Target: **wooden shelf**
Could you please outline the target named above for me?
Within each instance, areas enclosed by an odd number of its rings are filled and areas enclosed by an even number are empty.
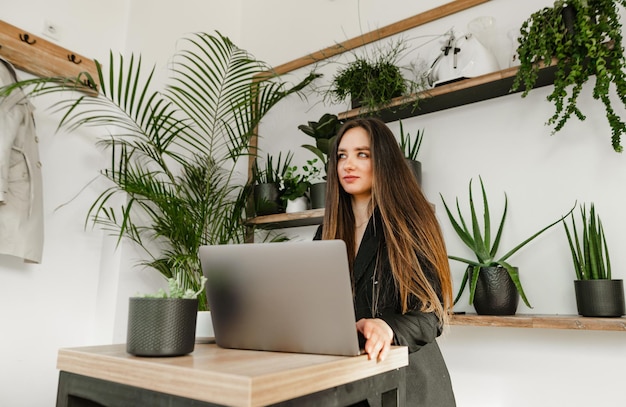
[[[512,316],[490,316],[471,314],[454,314],[451,319],[450,324],[468,326],[495,327],[533,328],[554,329],[590,330],[611,331],[617,331],[626,332],[626,317],[612,318],[598,318],[584,317],[577,315],[542,315],[520,314]]]
[[[476,77],[445,84],[417,94],[395,98],[390,104],[380,110],[370,110],[362,108],[357,108],[338,114],[339,119],[344,120],[367,114],[375,115],[386,122],[390,122],[452,108],[499,97],[514,93],[521,93],[524,88],[511,92],[512,85],[519,67],[512,67],[503,70]],[[540,69],[534,88],[546,86],[553,84],[556,65],[551,65]]]
[[[314,209],[302,212],[290,213],[283,213],[256,217],[250,219],[245,223],[249,226],[252,226],[264,229],[270,229],[287,228],[305,226],[318,225],[322,223],[324,212],[324,208]]]

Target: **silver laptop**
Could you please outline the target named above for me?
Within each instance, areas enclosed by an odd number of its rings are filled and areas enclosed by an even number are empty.
[[[345,243],[340,240],[313,241],[204,246],[200,247],[200,258],[204,274],[207,279],[207,293],[217,345],[227,348],[337,355],[360,355],[353,303],[353,298]]]

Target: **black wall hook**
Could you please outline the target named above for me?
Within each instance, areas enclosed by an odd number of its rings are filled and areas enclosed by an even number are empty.
[[[31,43],[30,39],[29,34],[19,34],[19,36],[20,40],[27,43],[27,44],[32,45],[36,43],[36,41],[34,38]]]
[[[70,61],[76,64],[80,64],[82,61],[82,59],[78,60],[77,61],[76,55],[72,54],[71,54],[67,56],[69,61]]]

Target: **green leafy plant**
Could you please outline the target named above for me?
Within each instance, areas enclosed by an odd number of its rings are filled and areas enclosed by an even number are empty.
[[[271,68],[234,44],[230,39],[220,34],[195,33],[184,39],[184,47],[174,55],[171,75],[163,91],[154,90],[152,81],[154,68],[146,74],[140,57],[127,59],[110,56],[108,73],[96,62],[101,89],[97,95],[68,92],[72,89],[84,89],[85,81],[95,89],[96,83],[88,73],[75,78],[40,78],[24,81],[2,89],[3,95],[18,87],[28,88],[30,95],[36,96],[57,93],[61,99],[52,107],[61,114],[59,127],[73,130],[83,127],[100,128],[105,134],[97,142],[111,153],[110,166],[101,172],[111,185],[100,194],[88,211],[86,223],[98,226],[118,237],[118,244],[124,237],[143,250],[145,256],[138,263],[155,269],[168,279],[176,271],[182,273],[185,287],[200,293],[199,310],[206,310],[208,306],[204,293],[199,288],[203,278],[197,251],[201,245],[243,243],[247,236],[244,214],[250,188],[234,180],[237,159],[248,155],[248,146],[260,122],[270,109],[288,95],[299,92],[316,78],[313,73],[296,85],[290,86],[275,77],[266,77]],[[125,203],[119,205],[116,200],[119,195]],[[262,73],[265,80],[257,80]]]
[[[522,98],[528,94],[537,81],[539,69],[544,65],[555,65],[554,89],[546,99],[554,104],[555,111],[546,124],[554,127],[552,134],[560,131],[573,114],[580,120],[587,118],[578,107],[577,101],[585,83],[594,76],[593,98],[603,103],[611,130],[611,141],[613,149],[617,152],[622,152],[621,137],[626,131],[626,124],[613,107],[610,95],[610,89],[614,89],[622,104],[626,105],[626,60],[622,43],[622,29],[618,4],[626,8],[626,0],[556,0],[552,7],[546,7],[534,13],[521,25],[518,51],[520,66],[512,86],[512,90],[524,89]],[[564,21],[564,10],[573,12],[571,26]]]
[[[337,115],[326,113],[320,117],[319,121],[309,121],[308,124],[299,125],[297,128],[309,136],[315,138],[315,145],[305,144],[301,146],[314,153],[324,166],[324,171],[326,167],[328,159],[327,158],[331,147],[336,139],[336,135],[342,124]]]
[[[469,183],[469,206],[471,217],[471,222],[466,222],[461,210],[458,197],[456,201],[458,220],[449,208],[441,194],[441,198],[448,217],[456,233],[463,242],[477,256],[475,260],[449,255],[450,259],[462,262],[469,265],[464,274],[460,288],[454,303],[458,302],[467,284],[470,274],[472,278],[469,287],[470,294],[469,303],[473,304],[476,287],[481,268],[499,266],[506,269],[518,292],[527,306],[532,308],[522,287],[517,270],[507,261],[510,257],[541,234],[561,221],[563,217],[543,228],[500,257],[496,257],[498,251],[507,213],[508,203],[506,192],[504,195],[505,199],[503,213],[495,236],[492,241],[491,228],[491,215],[488,201],[482,178],[480,178],[483,208],[483,224],[480,224],[474,202],[471,179]],[[568,213],[572,212],[573,208]]]
[[[573,212],[570,216],[571,224],[571,231],[564,218],[563,224],[571,251],[576,276],[578,280],[611,279],[611,266],[608,248],[602,224],[600,218],[596,213],[592,202],[588,212],[583,204],[580,208],[582,230],[577,230],[575,218]]]
[[[280,184],[281,198],[285,204],[287,200],[292,200],[304,196],[308,190],[310,183],[304,174],[299,172],[298,166],[290,166],[287,170],[281,180]]]
[[[272,155],[268,154],[267,153],[263,168],[259,170],[258,160],[255,159],[255,164],[252,169],[253,177],[253,181],[258,184],[269,183],[279,183],[289,169],[293,158],[293,153],[288,152],[283,161],[282,152],[280,152],[277,159],[276,163],[274,163],[274,159]]]
[[[152,298],[171,298],[194,299],[198,298],[203,293],[207,279],[203,276],[201,276],[199,285],[196,290],[190,288],[191,285],[185,281],[186,276],[184,272],[175,272],[173,276],[167,279],[168,283],[168,291],[161,289],[156,293],[143,295],[143,297]]]
[[[424,134],[424,129],[418,130],[416,134],[414,139],[412,139],[411,135],[404,132],[403,127],[402,121],[399,122],[400,130],[400,147],[406,159],[417,161],[417,157],[423,140]]]
[[[300,197],[305,196],[314,180],[319,177],[321,171],[315,164],[317,159],[307,160],[307,165],[302,166],[302,171],[299,170],[298,166],[294,166],[288,167],[285,173],[279,178],[281,179],[280,184],[281,198],[285,204],[289,200],[293,200]]]
[[[400,60],[402,56],[408,49],[408,45],[402,38],[390,42],[383,46],[375,47],[362,54],[353,53],[353,60],[340,68],[332,79],[329,87],[324,94],[324,99],[333,103],[341,103],[349,98],[353,101],[353,106],[358,105],[366,112],[371,112],[390,103],[394,98],[411,94],[426,88],[426,83],[423,75],[418,74],[414,75],[416,68],[412,66],[406,67],[400,66]],[[411,79],[402,73],[404,69],[418,80]]]
[[[324,177],[322,174],[322,170],[317,164],[318,160],[316,157],[315,159],[307,160],[306,162],[307,164],[302,167],[303,172],[305,177],[311,184],[314,183],[323,181]]]

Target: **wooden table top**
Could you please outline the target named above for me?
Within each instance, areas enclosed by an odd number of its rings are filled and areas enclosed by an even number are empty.
[[[384,362],[368,360],[367,355],[351,357],[225,349],[213,344],[196,344],[193,354],[176,357],[138,357],[127,353],[125,344],[59,349],[57,368],[63,371],[202,401],[232,406],[261,406],[295,398],[403,367],[408,364],[408,352],[406,347],[394,346]]]

